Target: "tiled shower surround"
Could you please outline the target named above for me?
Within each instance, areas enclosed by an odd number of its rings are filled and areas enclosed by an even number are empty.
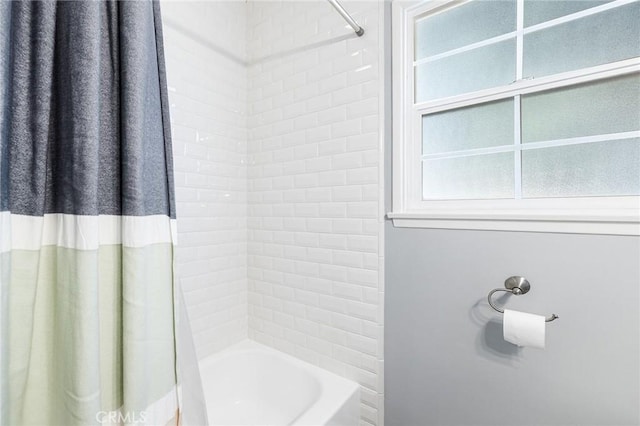
[[[247,334],[247,184],[246,173],[247,141],[246,112],[247,78],[245,58],[246,6],[243,2],[212,2],[168,1],[161,4],[163,17],[168,86],[171,109],[178,222],[178,272],[185,296],[198,356],[202,358],[245,338]]]
[[[350,2],[344,4],[366,31],[364,38],[357,38],[327,2],[250,2],[248,18],[249,90],[249,195],[249,333],[250,337],[359,382],[363,387],[362,417],[365,422],[377,424],[382,390],[382,291],[380,279],[380,141],[379,18],[382,10],[378,3]]]
[[[381,96],[382,2],[346,1],[342,3],[365,29],[365,37],[357,38],[327,1],[181,2],[163,4],[166,45],[174,134],[179,226],[179,265],[200,358],[247,336],[361,383],[362,387],[362,424],[382,425],[383,364],[382,201]]]

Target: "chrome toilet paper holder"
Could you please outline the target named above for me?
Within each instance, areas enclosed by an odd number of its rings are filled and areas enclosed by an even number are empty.
[[[499,288],[491,290],[488,295],[488,302],[491,307],[496,311],[500,313],[504,314],[504,310],[499,308],[494,304],[492,300],[492,296],[494,293],[502,291],[511,293],[515,295],[521,295],[525,294],[530,290],[531,286],[527,279],[523,277],[519,276],[511,276],[505,280],[504,287],[506,288]],[[555,313],[545,318],[545,322],[550,322],[558,318],[559,318]]]

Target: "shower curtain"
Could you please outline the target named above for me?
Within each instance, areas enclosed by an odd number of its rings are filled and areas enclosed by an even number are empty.
[[[171,148],[159,5],[148,1],[21,1],[0,3],[0,377],[1,425],[178,424],[181,417],[177,360],[178,308],[174,275],[175,216]]]

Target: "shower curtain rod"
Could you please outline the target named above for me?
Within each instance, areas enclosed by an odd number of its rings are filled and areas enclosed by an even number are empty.
[[[352,28],[359,37],[364,34],[364,29],[358,25],[358,24],[346,10],[342,6],[337,0],[327,0],[337,11],[345,20]]]

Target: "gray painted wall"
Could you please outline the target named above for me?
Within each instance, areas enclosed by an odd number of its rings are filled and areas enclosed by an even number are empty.
[[[483,425],[536,426],[580,425],[615,426],[640,424],[640,238],[584,235],[394,228],[388,221],[385,233],[385,426]],[[533,289],[526,295],[496,297],[510,308],[547,315],[555,312],[560,318],[547,326],[547,346],[545,350],[517,347],[503,341],[501,315],[491,310],[485,299],[489,290],[501,286],[509,275],[523,275],[530,280]],[[387,103],[386,165],[387,211],[390,207],[390,107]],[[390,99],[390,64],[387,60],[386,100]],[[389,34],[389,10],[388,6],[385,33]],[[387,44],[387,59],[391,48]]]
[[[640,421],[640,326],[640,246],[638,238],[626,237],[446,230],[400,229],[388,224],[386,229],[385,370],[386,425],[638,425]],[[557,313],[561,318],[547,325],[547,349],[516,348],[503,340],[501,315],[491,310],[486,301],[488,290],[501,286],[505,278],[516,273],[530,279],[533,288],[527,295],[498,298],[514,309],[543,314]]]

